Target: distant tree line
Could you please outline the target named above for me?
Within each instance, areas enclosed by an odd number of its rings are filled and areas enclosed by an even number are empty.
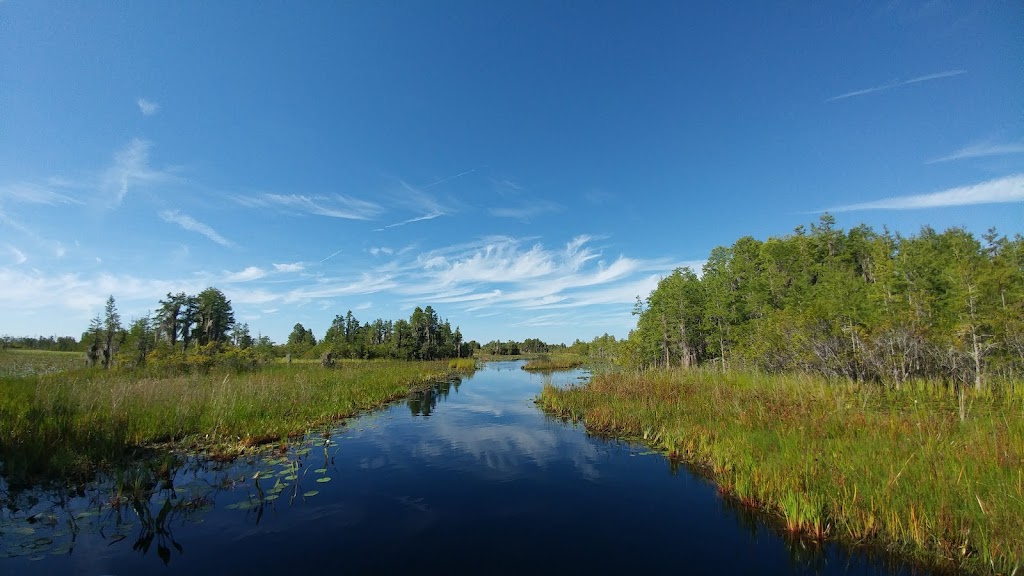
[[[0,349],[17,349],[51,351],[69,352],[81,350],[80,342],[71,336],[62,336],[58,337],[54,335],[47,337],[42,336],[34,337],[14,337],[9,335],[0,336]]]
[[[504,341],[498,340],[493,340],[485,344],[477,346],[483,353],[493,355],[515,355],[545,353],[551,352],[566,351],[568,347],[564,344],[550,344],[536,338],[528,338],[520,342],[513,340]]]
[[[772,372],[795,370],[883,382],[897,387],[912,378],[936,378],[982,389],[990,376],[1020,376],[1024,371],[1024,240],[1019,234],[1010,239],[991,230],[980,241],[964,229],[954,228],[939,233],[927,226],[910,238],[862,225],[845,232],[836,228],[834,218],[826,214],[808,231],[799,226],[792,235],[760,241],[748,236],[712,251],[701,275],[683,267],[662,280],[646,300],[638,299],[634,312],[639,319],[622,352],[633,365],[690,366],[701,364],[755,367]]]
[[[317,341],[312,331],[297,322],[288,338],[284,351],[292,355],[318,358],[328,353],[335,358],[357,358],[366,359],[385,358],[409,360],[428,360],[469,356],[473,349],[464,341],[459,327],[452,328],[448,320],[441,320],[434,309],[429,305],[424,308],[416,307],[408,319],[388,320],[378,319],[371,322],[360,323],[350,310],[343,316],[337,314],[321,340]]]

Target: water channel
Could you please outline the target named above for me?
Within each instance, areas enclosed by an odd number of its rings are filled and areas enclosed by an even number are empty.
[[[365,416],[287,450],[223,464],[183,458],[164,465],[163,472],[127,473],[72,493],[52,489],[13,491],[1,483],[6,505],[0,513],[0,574],[287,574],[312,571],[365,574],[422,573],[656,573],[865,574],[911,572],[890,560],[785,540],[760,517],[723,499],[707,481],[639,445],[589,437],[581,427],[548,417],[532,403],[545,381],[567,386],[587,377],[582,370],[539,376],[520,370],[521,362],[494,362],[471,376]]]

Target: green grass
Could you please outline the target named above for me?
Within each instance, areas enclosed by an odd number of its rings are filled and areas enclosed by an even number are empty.
[[[0,352],[0,378],[27,376],[41,374],[47,374],[82,368],[85,362],[84,354],[80,352],[64,352],[33,350],[5,349]]]
[[[769,513],[782,529],[804,537],[837,539],[855,546],[884,547],[934,568],[980,573],[1013,573],[1024,560],[1024,395],[1020,389],[971,394],[966,401],[970,414],[961,422],[956,396],[942,387],[921,383],[896,391],[805,376],[773,376],[692,370],[635,374],[611,373],[597,375],[588,385],[568,388],[545,387],[537,402],[549,412],[583,422],[590,433],[638,438],[706,471],[727,497]]]
[[[410,391],[449,377],[455,372],[444,362],[363,361],[342,363],[332,370],[315,365],[270,365],[253,372],[216,371],[175,376],[156,376],[141,372],[81,370],[56,374],[0,379],[0,459],[7,479],[16,482],[47,478],[61,480],[84,477],[99,467],[122,462],[154,448],[200,450],[230,456],[256,445],[280,441],[407,396]]]
[[[542,355],[527,362],[521,369],[531,371],[548,371],[569,370],[577,368],[585,364],[579,356],[570,354],[568,355],[560,355],[552,356]]]
[[[451,359],[448,364],[448,369],[458,373],[473,373],[476,369],[476,360],[472,358],[459,358],[457,359]]]

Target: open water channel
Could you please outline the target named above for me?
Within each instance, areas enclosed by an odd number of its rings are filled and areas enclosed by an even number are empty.
[[[575,371],[543,376],[522,372],[520,362],[493,362],[469,377],[345,423],[325,437],[319,434],[285,451],[221,464],[185,458],[173,462],[162,474],[128,473],[76,492],[53,490],[13,490],[0,483],[5,505],[0,514],[0,574],[97,574],[493,573],[645,573],[872,574],[910,571],[890,560],[847,553],[835,544],[822,547],[786,541],[760,517],[723,499],[708,482],[639,445],[588,437],[583,428],[545,416],[532,402],[546,380],[564,386],[586,378],[586,372]]]

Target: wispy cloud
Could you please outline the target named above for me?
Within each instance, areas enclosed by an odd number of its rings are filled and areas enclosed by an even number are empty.
[[[299,262],[294,263],[274,263],[273,266],[277,272],[286,273],[299,272],[305,269],[304,263]]]
[[[278,207],[292,210],[297,212],[342,219],[363,220],[369,220],[383,212],[383,208],[376,203],[346,196],[339,194],[310,196],[293,194],[288,195],[274,194],[267,193],[252,197],[242,196],[234,196],[235,201],[242,205],[249,207]]]
[[[132,186],[139,185],[152,185],[173,181],[177,179],[171,171],[152,168],[149,164],[149,156],[152,146],[150,142],[136,138],[131,141],[126,147],[115,153],[113,164],[107,169],[103,177],[103,186],[114,193],[114,206],[118,205],[122,202]]]
[[[8,201],[14,203],[24,203],[50,205],[67,204],[82,204],[82,202],[63,193],[56,191],[60,188],[67,187],[68,184],[58,180],[52,179],[45,184],[26,182],[13,183],[0,185],[0,201]]]
[[[407,296],[407,303],[430,302],[453,304],[465,311],[504,309],[533,310],[545,308],[573,308],[592,304],[629,305],[638,295],[646,296],[657,283],[658,278],[674,267],[665,260],[638,260],[622,256],[608,263],[588,245],[593,238],[582,234],[568,242],[562,250],[547,249],[542,244],[506,237],[489,237],[477,242],[421,253],[414,262],[397,266],[394,279],[401,284],[396,291]]]
[[[160,213],[160,217],[166,222],[176,224],[186,230],[196,232],[221,245],[227,247],[235,246],[232,242],[222,236],[211,227],[191,217],[176,210],[166,210]]]
[[[241,271],[232,273],[227,273],[222,280],[229,283],[246,282],[256,280],[264,277],[267,273],[264,269],[254,266],[250,266]]]
[[[542,214],[557,212],[564,210],[564,206],[556,202],[544,200],[527,200],[516,206],[504,206],[491,208],[490,212],[493,216],[526,220]]]
[[[344,296],[371,294],[396,288],[398,285],[391,276],[364,273],[356,281],[347,281],[340,279],[325,279],[313,285],[288,291],[283,297],[283,301],[287,303],[307,301],[311,300]]]
[[[18,232],[21,237],[29,239],[37,244],[52,250],[57,257],[64,257],[66,250],[61,242],[43,236],[28,226],[23,223],[13,215],[4,212],[0,205],[0,224],[8,227]]]
[[[86,276],[76,273],[57,273],[49,274],[36,269],[22,269],[0,268],[0,307],[12,310],[54,309],[68,312],[61,318],[79,318],[71,326],[79,330],[82,323],[90,316],[102,310],[103,302],[107,295],[114,294],[124,315],[131,314],[131,302],[138,303],[139,313],[151,306],[155,299],[168,292],[186,291],[192,293],[202,289],[205,278],[186,282],[145,279],[129,275],[102,274]]]
[[[1024,154],[1024,142],[1010,143],[1002,143],[984,142],[965,147],[950,154],[927,161],[926,164],[940,163],[966,159],[1018,154]]]
[[[159,104],[148,99],[139,97],[136,102],[142,114],[146,116],[152,116],[161,109]]]
[[[986,204],[1024,202],[1024,174],[1018,174],[975,184],[953,188],[933,193],[887,198],[874,201],[840,206],[828,209],[827,212],[842,212],[866,210],[908,210]]]
[[[856,90],[838,95],[827,99],[826,102],[830,102],[875,93],[927,81],[957,76],[966,73],[966,70],[959,69],[957,70],[951,70],[917,77],[906,80],[898,80],[885,84],[869,88]]]
[[[429,220],[450,214],[453,210],[446,206],[435,196],[426,192],[424,188],[418,188],[403,181],[399,181],[402,189],[396,196],[397,204],[404,207],[409,211],[415,213],[420,213],[421,215],[397,222],[375,229],[375,231],[381,231],[392,228],[406,225],[411,223]],[[436,184],[453,179],[462,175],[458,175],[435,183]]]
[[[8,244],[7,247],[13,258],[15,263],[19,265],[25,263],[28,259],[26,255],[16,247],[12,245]]]

